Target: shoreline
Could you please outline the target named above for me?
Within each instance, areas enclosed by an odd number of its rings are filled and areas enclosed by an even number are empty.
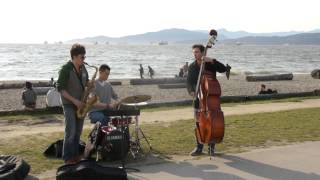
[[[290,73],[292,72],[278,72],[266,73],[265,71],[259,72],[251,72],[247,71],[241,72],[233,72],[231,71],[230,77],[235,76],[257,75],[266,75],[281,74],[285,74]],[[22,83],[26,81],[37,82],[49,82],[50,80],[50,78],[46,78],[48,79],[24,79],[20,80],[14,79],[0,79],[0,84],[3,83]],[[109,81],[129,81],[133,79],[140,79],[138,76],[137,77],[127,78],[113,78],[107,80]],[[299,72],[295,73],[292,73],[294,75],[307,75],[311,76],[311,72]],[[173,76],[156,76],[152,79],[172,78],[177,78]],[[220,74],[221,73],[217,73],[217,77],[224,77],[225,75],[224,73]],[[150,79],[150,77],[149,76],[145,76],[148,77],[143,79]],[[55,82],[57,79],[58,78],[55,78]]]

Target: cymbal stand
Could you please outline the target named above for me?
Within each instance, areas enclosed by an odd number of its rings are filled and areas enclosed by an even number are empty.
[[[134,158],[135,159],[137,155],[141,152],[143,152],[142,149],[140,141],[140,139],[144,139],[148,145],[150,150],[152,150],[152,147],[150,143],[142,130],[139,126],[139,116],[135,116],[135,125],[134,136],[134,140],[131,140],[130,151],[132,155]],[[139,136],[142,135],[142,138]]]

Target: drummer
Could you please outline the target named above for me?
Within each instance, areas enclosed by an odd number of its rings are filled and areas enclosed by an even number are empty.
[[[117,106],[118,102],[118,96],[114,91],[110,83],[107,81],[111,70],[109,66],[105,64],[104,64],[99,67],[99,76],[97,80],[95,82],[95,89],[93,93],[92,91],[92,95],[97,95],[99,102],[96,103],[89,112],[89,118],[91,122],[91,123],[95,123],[99,121],[103,127],[104,126],[107,125],[110,118],[104,115],[104,113],[100,111],[102,110],[113,109]],[[114,100],[114,102],[111,101]]]

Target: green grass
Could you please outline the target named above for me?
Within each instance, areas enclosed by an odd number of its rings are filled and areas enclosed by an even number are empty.
[[[149,108],[145,108],[141,109],[141,112],[149,112],[164,111],[171,110],[180,109],[189,108],[192,106],[190,105],[169,105],[171,106],[159,107]]]
[[[31,174],[38,174],[44,172],[45,170],[49,170],[57,167],[63,164],[63,159],[47,158],[42,154],[48,146],[59,139],[63,139],[63,132],[60,133],[49,133],[47,134],[43,133],[35,135],[31,135],[17,138],[12,138],[4,140],[1,140],[0,145],[0,154],[4,154],[19,155],[31,165]],[[89,131],[85,129],[81,138],[86,140]]]
[[[226,126],[225,133],[224,142],[217,145],[218,151],[229,152],[239,152],[247,150],[248,148],[263,147],[273,145],[279,145],[288,143],[297,142],[320,140],[320,113],[319,108],[312,108],[310,109],[304,109],[285,111],[270,113],[263,113],[250,115],[230,116],[225,117]],[[188,154],[190,150],[194,147],[194,120],[183,120],[165,124],[161,123],[155,124],[147,124],[142,126],[143,129],[150,138],[150,140],[156,150],[163,154]]]
[[[47,170],[55,168],[64,163],[62,160],[55,159],[51,159],[47,158],[42,154],[48,145],[62,137],[62,133],[51,133],[49,134],[42,134],[22,137],[9,139],[5,140],[1,140],[0,147],[0,154],[18,155],[28,162],[31,166],[31,173],[36,174],[41,173]]]
[[[282,145],[290,143],[308,141],[320,141],[320,113],[319,108],[311,108],[309,109],[302,109],[269,113],[263,113],[247,115],[229,116],[225,117],[226,126],[224,139],[223,143],[217,145],[217,151],[225,153],[232,152],[239,152],[246,151],[253,148],[261,148],[276,145]],[[164,155],[173,155],[171,154],[187,155],[193,148],[195,144],[194,137],[194,120],[182,120],[169,123],[162,123],[144,124],[141,126],[151,143],[155,152]],[[62,160],[47,159],[41,154],[47,146],[58,139],[63,137],[63,133],[53,133],[49,134],[42,134],[1,140],[0,145],[0,154],[10,154],[22,156],[32,167],[32,174],[42,173],[46,170],[56,168],[63,163]],[[84,140],[88,132],[86,129],[82,137]]]

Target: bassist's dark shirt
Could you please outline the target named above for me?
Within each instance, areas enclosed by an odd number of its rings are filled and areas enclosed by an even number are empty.
[[[189,93],[194,92],[195,92],[196,87],[199,73],[200,69],[200,66],[194,60],[194,62],[190,64],[188,68],[187,85],[187,89]],[[214,63],[206,63],[205,66],[205,70],[213,72],[217,72],[222,73],[226,72],[227,69],[225,65],[216,60],[215,59]]]

